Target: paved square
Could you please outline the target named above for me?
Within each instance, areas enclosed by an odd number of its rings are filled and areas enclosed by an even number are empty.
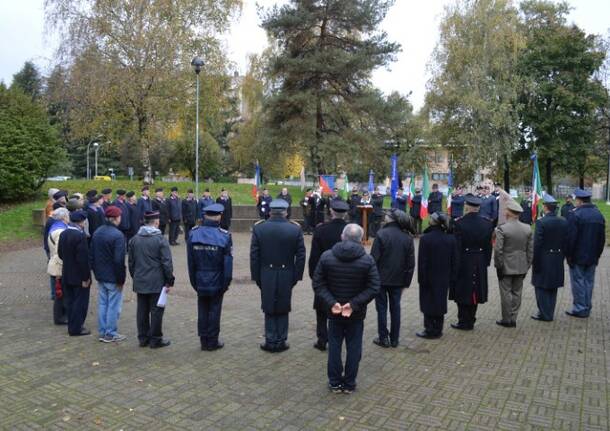
[[[481,306],[475,331],[467,333],[448,329],[448,323],[455,320],[456,306],[450,303],[445,332],[441,340],[425,341],[413,336],[422,324],[416,282],[403,296],[402,345],[396,349],[381,349],[371,343],[376,333],[376,311],[370,304],[366,320],[364,348],[356,392],[350,396],[330,394],[326,387],[326,355],[312,348],[315,337],[315,314],[312,308],[313,295],[308,277],[295,287],[289,334],[290,351],[274,355],[259,350],[263,329],[258,290],[249,280],[249,234],[234,234],[236,279],[225,297],[220,331],[226,347],[218,352],[200,352],[196,329],[196,299],[188,282],[184,246],[172,247],[177,282],[165,312],[164,333],[173,345],[157,351],[137,347],[134,295],[128,283],[119,330],[129,338],[121,344],[103,344],[94,337],[67,337],[65,327],[54,327],[44,254],[40,248],[3,253],[0,258],[0,429],[121,429],[292,430],[303,429],[398,430],[403,429],[498,430],[609,430],[609,381],[610,363],[606,342],[609,326],[608,253],[604,254],[597,273],[593,312],[590,319],[575,319],[562,314],[572,301],[569,287],[559,290],[556,319],[553,323],[535,322],[528,317],[536,310],[533,289],[527,282],[517,329],[505,329],[494,324],[500,313],[497,281],[490,270],[490,302]],[[96,332],[96,291],[94,287],[86,326]]]

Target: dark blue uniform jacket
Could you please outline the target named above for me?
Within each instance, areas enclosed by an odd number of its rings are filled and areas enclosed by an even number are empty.
[[[584,266],[597,265],[604,248],[605,240],[605,219],[595,205],[588,203],[575,208],[570,214],[568,221],[568,247],[567,258],[570,265],[579,265]]]

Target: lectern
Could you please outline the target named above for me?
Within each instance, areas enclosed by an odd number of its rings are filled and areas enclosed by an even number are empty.
[[[362,225],[364,231],[363,242],[362,240],[363,245],[370,245],[369,239],[368,232],[368,221],[369,215],[373,210],[373,205],[359,205],[357,208],[361,211],[361,215]]]

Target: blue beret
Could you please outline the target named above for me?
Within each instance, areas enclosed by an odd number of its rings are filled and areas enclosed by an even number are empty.
[[[332,201],[331,200],[330,207],[331,209],[337,212],[347,212],[349,209],[349,205],[345,202],[342,200],[336,199]]]
[[[206,206],[202,211],[206,214],[215,215],[223,213],[225,209],[223,205],[218,203],[217,203]]]
[[[556,204],[557,202],[555,198],[552,195],[548,194],[545,193],[543,197],[543,203],[548,204]]]
[[[288,204],[285,200],[281,199],[274,199],[269,205],[271,209],[288,209],[289,205]]]
[[[592,194],[591,192],[579,188],[574,191],[574,196],[577,198],[591,198]]]
[[[81,210],[77,210],[70,213],[70,221],[76,223],[81,222],[87,219],[87,215],[85,211]]]

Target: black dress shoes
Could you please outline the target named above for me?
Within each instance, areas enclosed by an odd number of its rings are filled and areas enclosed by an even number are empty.
[[[539,315],[531,315],[533,316],[529,316],[534,320],[548,322],[552,321],[553,320],[545,319]]]
[[[454,329],[460,330],[467,331],[473,330],[473,326],[468,326],[463,324],[457,323],[456,324],[452,323],[450,326]]]
[[[324,352],[322,351],[326,351],[326,343],[323,343],[319,341],[315,342],[317,343],[314,343],[313,347],[318,350]]]
[[[163,340],[153,343],[150,344],[150,348],[153,349],[161,348],[169,346],[171,344],[170,340],[161,339]]]
[[[260,345],[260,349],[264,351],[270,352],[274,352],[275,350],[273,347],[266,343],[261,343]]]
[[[84,327],[83,327],[79,333],[71,334],[68,335],[72,336],[86,336],[91,334],[91,331]]]
[[[217,345],[207,346],[202,346],[202,350],[213,351],[221,349],[224,347],[224,342],[223,342],[219,340],[216,344]]]
[[[502,320],[497,320],[496,323],[497,325],[502,326],[508,328],[512,328],[516,327],[516,322],[506,322]]]
[[[289,343],[285,342],[281,344],[276,348],[273,350],[278,353],[281,352],[288,350],[290,347]]]
[[[418,332],[417,331],[416,336],[426,339],[437,339],[441,337],[442,336],[438,335],[432,334],[424,330],[424,331]]]
[[[380,338],[378,337],[373,340],[373,343],[379,346],[384,348],[388,348],[390,347],[390,343],[388,338]]]
[[[395,348],[398,347],[399,343],[399,341],[397,340],[391,340],[390,343],[391,347]]]

